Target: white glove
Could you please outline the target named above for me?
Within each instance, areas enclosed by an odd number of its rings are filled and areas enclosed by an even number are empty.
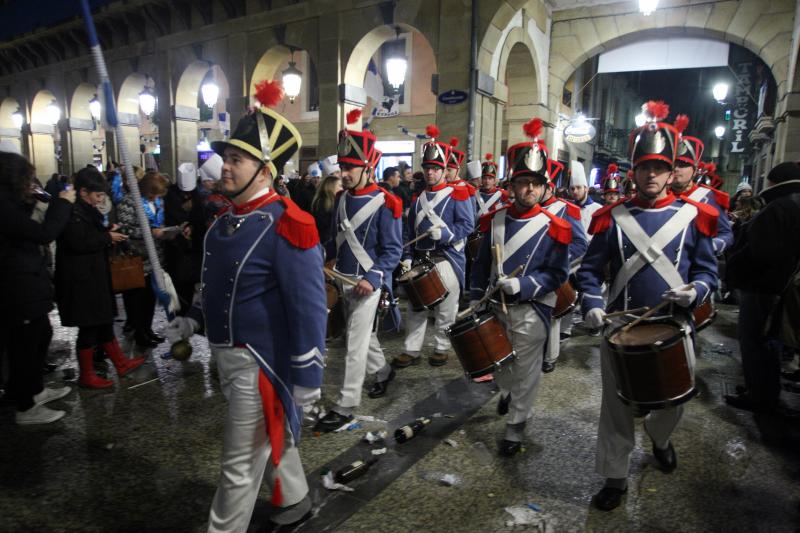
[[[437,227],[432,227],[429,231],[429,236],[431,239],[435,241],[439,241],[442,237],[442,232],[441,228]]]
[[[499,280],[497,284],[501,288],[503,292],[509,295],[514,295],[519,293],[521,289],[520,284],[519,278],[515,277],[507,277]]]
[[[672,301],[682,307],[689,307],[697,297],[697,293],[694,287],[687,289],[681,287],[668,290],[662,294],[662,298]]]
[[[170,321],[164,332],[166,338],[171,345],[181,340],[189,339],[195,332],[199,330],[199,325],[197,321],[189,317],[179,316]]]
[[[412,260],[410,259],[405,259],[400,262],[401,269],[404,273],[409,271],[411,270]]]
[[[587,312],[584,320],[587,327],[594,329],[598,328],[604,325],[605,318],[606,314],[601,308],[594,308]]]
[[[293,390],[293,397],[296,404],[301,407],[309,406],[321,398],[321,388],[310,388],[297,385],[294,385]]]
[[[468,308],[475,308],[479,305],[480,301],[481,300],[471,300],[470,299]]]

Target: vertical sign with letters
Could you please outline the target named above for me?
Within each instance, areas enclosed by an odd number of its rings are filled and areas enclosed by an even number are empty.
[[[730,139],[731,144],[730,153],[742,154],[749,151],[750,145],[748,134],[754,123],[756,112],[752,96],[755,65],[753,59],[741,57],[738,61],[734,58],[732,69],[736,77],[732,99],[732,115]]]

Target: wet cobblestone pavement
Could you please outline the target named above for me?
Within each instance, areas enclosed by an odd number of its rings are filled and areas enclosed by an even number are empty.
[[[554,531],[795,531],[800,528],[798,470],[799,423],[727,408],[721,396],[740,382],[734,307],[722,306],[715,324],[700,334],[697,373],[699,396],[690,402],[673,438],[680,467],[668,476],[656,468],[648,440],[637,423],[637,447],[632,456],[629,492],[621,508],[607,514],[590,508],[590,498],[603,482],[593,471],[600,398],[599,338],[579,335],[564,342],[557,370],[544,376],[537,401],[537,412],[523,453],[509,460],[495,453],[505,422],[497,415],[494,384],[467,382],[454,356],[444,367],[434,368],[425,363],[399,371],[385,398],[373,400],[364,395],[358,414],[375,417],[355,430],[315,437],[306,427],[300,447],[317,515],[299,531],[401,531],[484,532],[524,530],[522,526],[510,526],[505,507],[534,504]],[[185,363],[162,359],[166,344],[149,352],[149,362],[107,391],[76,390],[53,406],[68,411],[63,421],[37,427],[14,425],[12,405],[5,401],[0,407],[0,532],[203,531],[217,479],[225,407],[204,337],[193,337],[193,357]],[[401,446],[389,442],[387,452],[365,477],[353,482],[354,493],[328,492],[321,486],[319,472],[341,467],[354,457],[369,457],[371,446],[359,442],[369,430],[390,429],[423,414],[435,417],[421,437]],[[77,368],[72,348],[77,330],[61,327],[55,314],[51,360],[61,365],[46,381],[76,385],[69,371]],[[327,408],[335,398],[343,372],[343,345],[335,340],[330,345],[321,407]],[[387,359],[402,351],[401,335],[382,337]],[[265,522],[269,505],[259,502],[250,529],[257,532]],[[453,475],[451,487],[440,482],[444,473]],[[156,331],[165,326],[160,313]]]

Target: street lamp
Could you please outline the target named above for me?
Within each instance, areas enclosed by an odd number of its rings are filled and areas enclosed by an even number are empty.
[[[151,88],[145,85],[143,89],[139,94],[139,102],[141,110],[144,115],[148,116],[152,115],[155,109],[156,98]]]
[[[58,122],[61,116],[61,112],[59,108],[55,99],[49,104],[44,108],[45,116],[49,123],[55,126]]]
[[[408,65],[404,52],[404,41],[400,39],[400,28],[396,26],[396,31],[397,37],[394,48],[387,56],[385,64],[389,83],[396,91],[404,83]]]
[[[11,119],[13,124],[16,129],[21,129],[24,122],[24,118],[19,107],[17,110],[11,114]]]
[[[657,8],[659,0],[639,0],[639,8],[644,16],[648,16],[654,12]]]
[[[729,86],[725,83],[721,82],[714,85],[712,92],[714,98],[717,102],[721,103],[725,101],[728,92]]]
[[[293,59],[294,51],[294,47],[291,50],[291,59],[287,68],[282,73],[282,82],[285,94],[289,99],[290,103],[294,103],[295,99],[300,93],[302,82],[302,72],[296,68],[296,64]]]
[[[639,113],[634,117],[635,123],[637,127],[640,127],[644,125],[646,121],[646,117],[643,113]]]
[[[714,132],[715,134],[718,139],[722,139],[724,137],[726,129],[725,127],[720,125],[720,126],[715,127]]]
[[[207,106],[210,108],[214,107],[218,100],[219,92],[219,87],[212,78],[212,79],[203,84],[201,88],[202,97],[205,104]]]
[[[96,93],[89,102],[89,109],[91,115],[95,121],[99,121],[101,116],[101,104],[97,97]]]

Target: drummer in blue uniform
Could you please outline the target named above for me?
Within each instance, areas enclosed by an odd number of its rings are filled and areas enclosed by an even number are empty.
[[[582,305],[587,325],[594,328],[604,325],[606,316],[601,288],[605,278],[605,268],[609,264],[612,281],[606,309],[610,312],[655,306],[665,299],[673,303],[651,318],[672,317],[687,323],[691,320],[689,310],[703,302],[716,289],[717,277],[712,238],[716,235],[717,213],[714,208],[685,197],[675,197],[670,188],[679,134],[672,125],[662,122],[669,112],[667,104],[652,101],[642,106],[648,122],[631,133],[631,159],[637,191],[636,196],[602,208],[594,214],[589,230],[593,237],[576,277],[583,292]],[[602,398],[595,470],[607,480],[592,502],[600,510],[612,510],[619,505],[626,491],[630,454],[635,444],[634,408],[623,403],[618,396],[612,358],[607,344],[603,343],[601,350]],[[670,472],[677,467],[676,454],[670,437],[681,417],[683,409],[681,405],[652,411],[645,417],[644,428],[652,443],[653,454],[663,472]],[[693,344],[688,342],[687,362],[691,370],[694,363]]]
[[[353,419],[353,411],[360,405],[362,388],[366,374],[375,375],[375,382],[367,393],[370,398],[383,397],[396,372],[387,364],[377,335],[378,323],[376,316],[383,290],[387,293],[386,301],[391,301],[392,274],[402,257],[402,200],[376,185],[374,174],[382,153],[375,148],[377,138],[372,132],[345,128],[339,134],[338,158],[344,190],[337,195],[334,205],[332,227],[337,228],[336,236],[328,246],[327,260],[336,259],[334,270],[355,284],[342,283],[343,298],[346,321],[346,348],[344,382],[335,406],[317,424],[315,430],[327,432],[335,430]],[[356,109],[347,114],[348,125],[358,122],[362,112]]]
[[[279,526],[296,522],[309,514],[311,503],[297,445],[300,437],[301,408],[319,398],[323,372],[327,313],[323,273],[323,253],[313,218],[271,188],[273,178],[300,146],[302,140],[296,128],[282,116],[269,108],[281,100],[283,92],[277,82],[262,82],[257,85],[257,99],[263,106],[242,117],[229,141],[214,141],[211,148],[224,158],[220,186],[230,204],[214,219],[205,237],[200,297],[187,315],[171,321],[166,331],[172,343],[203,329],[218,366],[221,389],[229,404],[224,429],[220,480],[211,506],[208,528],[210,532],[239,532],[247,530],[264,475],[271,489],[271,503],[276,509],[270,520]]]
[[[521,450],[527,424],[533,415],[533,406],[541,375],[541,370],[552,310],[556,297],[554,291],[568,279],[569,247],[572,240],[570,223],[540,206],[548,188],[546,147],[538,138],[542,130],[542,120],[534,119],[525,124],[524,130],[531,140],[513,145],[508,149],[507,158],[515,202],[481,217],[480,228],[485,234],[480,251],[472,266],[470,297],[474,305],[494,283],[503,293],[491,307],[506,329],[516,355],[516,359],[494,371],[494,378],[500,388],[501,398],[497,413],[508,416],[505,433],[498,450],[501,456],[512,456]],[[500,245],[500,265],[496,260],[495,245]],[[511,276],[521,265],[523,270]]]
[[[509,195],[507,191],[497,187],[497,165],[494,160],[492,152],[484,155],[484,160],[480,166],[481,170],[480,174],[481,186],[475,197],[476,216],[479,218],[484,215],[504,205],[508,202]]]
[[[719,213],[717,236],[713,240],[714,250],[717,256],[721,256],[727,248],[733,244],[733,233],[727,212],[730,206],[729,194],[711,187],[707,184],[696,182],[695,178],[702,180],[703,174],[698,172],[704,148],[704,144],[699,138],[683,134],[689,123],[689,117],[681,114],[677,116],[674,125],[679,134],[679,142],[676,157],[675,167],[673,171],[674,179],[671,186],[673,193],[677,196],[686,196],[695,201],[705,203],[715,208]]]
[[[405,248],[401,264],[406,271],[411,269],[412,262],[433,261],[444,286],[448,292],[447,297],[433,309],[435,317],[434,352],[427,359],[432,366],[441,366],[447,363],[451,345],[445,330],[455,321],[461,290],[465,282],[465,240],[474,228],[474,217],[470,194],[466,185],[454,186],[445,181],[444,172],[450,157],[451,144],[438,141],[439,129],[433,125],[428,125],[426,132],[430,140],[424,144],[422,153],[426,187],[414,201],[408,216],[408,239],[422,238]],[[423,347],[428,315],[428,310],[416,311],[409,307],[406,323],[406,335],[403,352],[394,358],[391,364],[396,368],[402,368],[418,364]]]

